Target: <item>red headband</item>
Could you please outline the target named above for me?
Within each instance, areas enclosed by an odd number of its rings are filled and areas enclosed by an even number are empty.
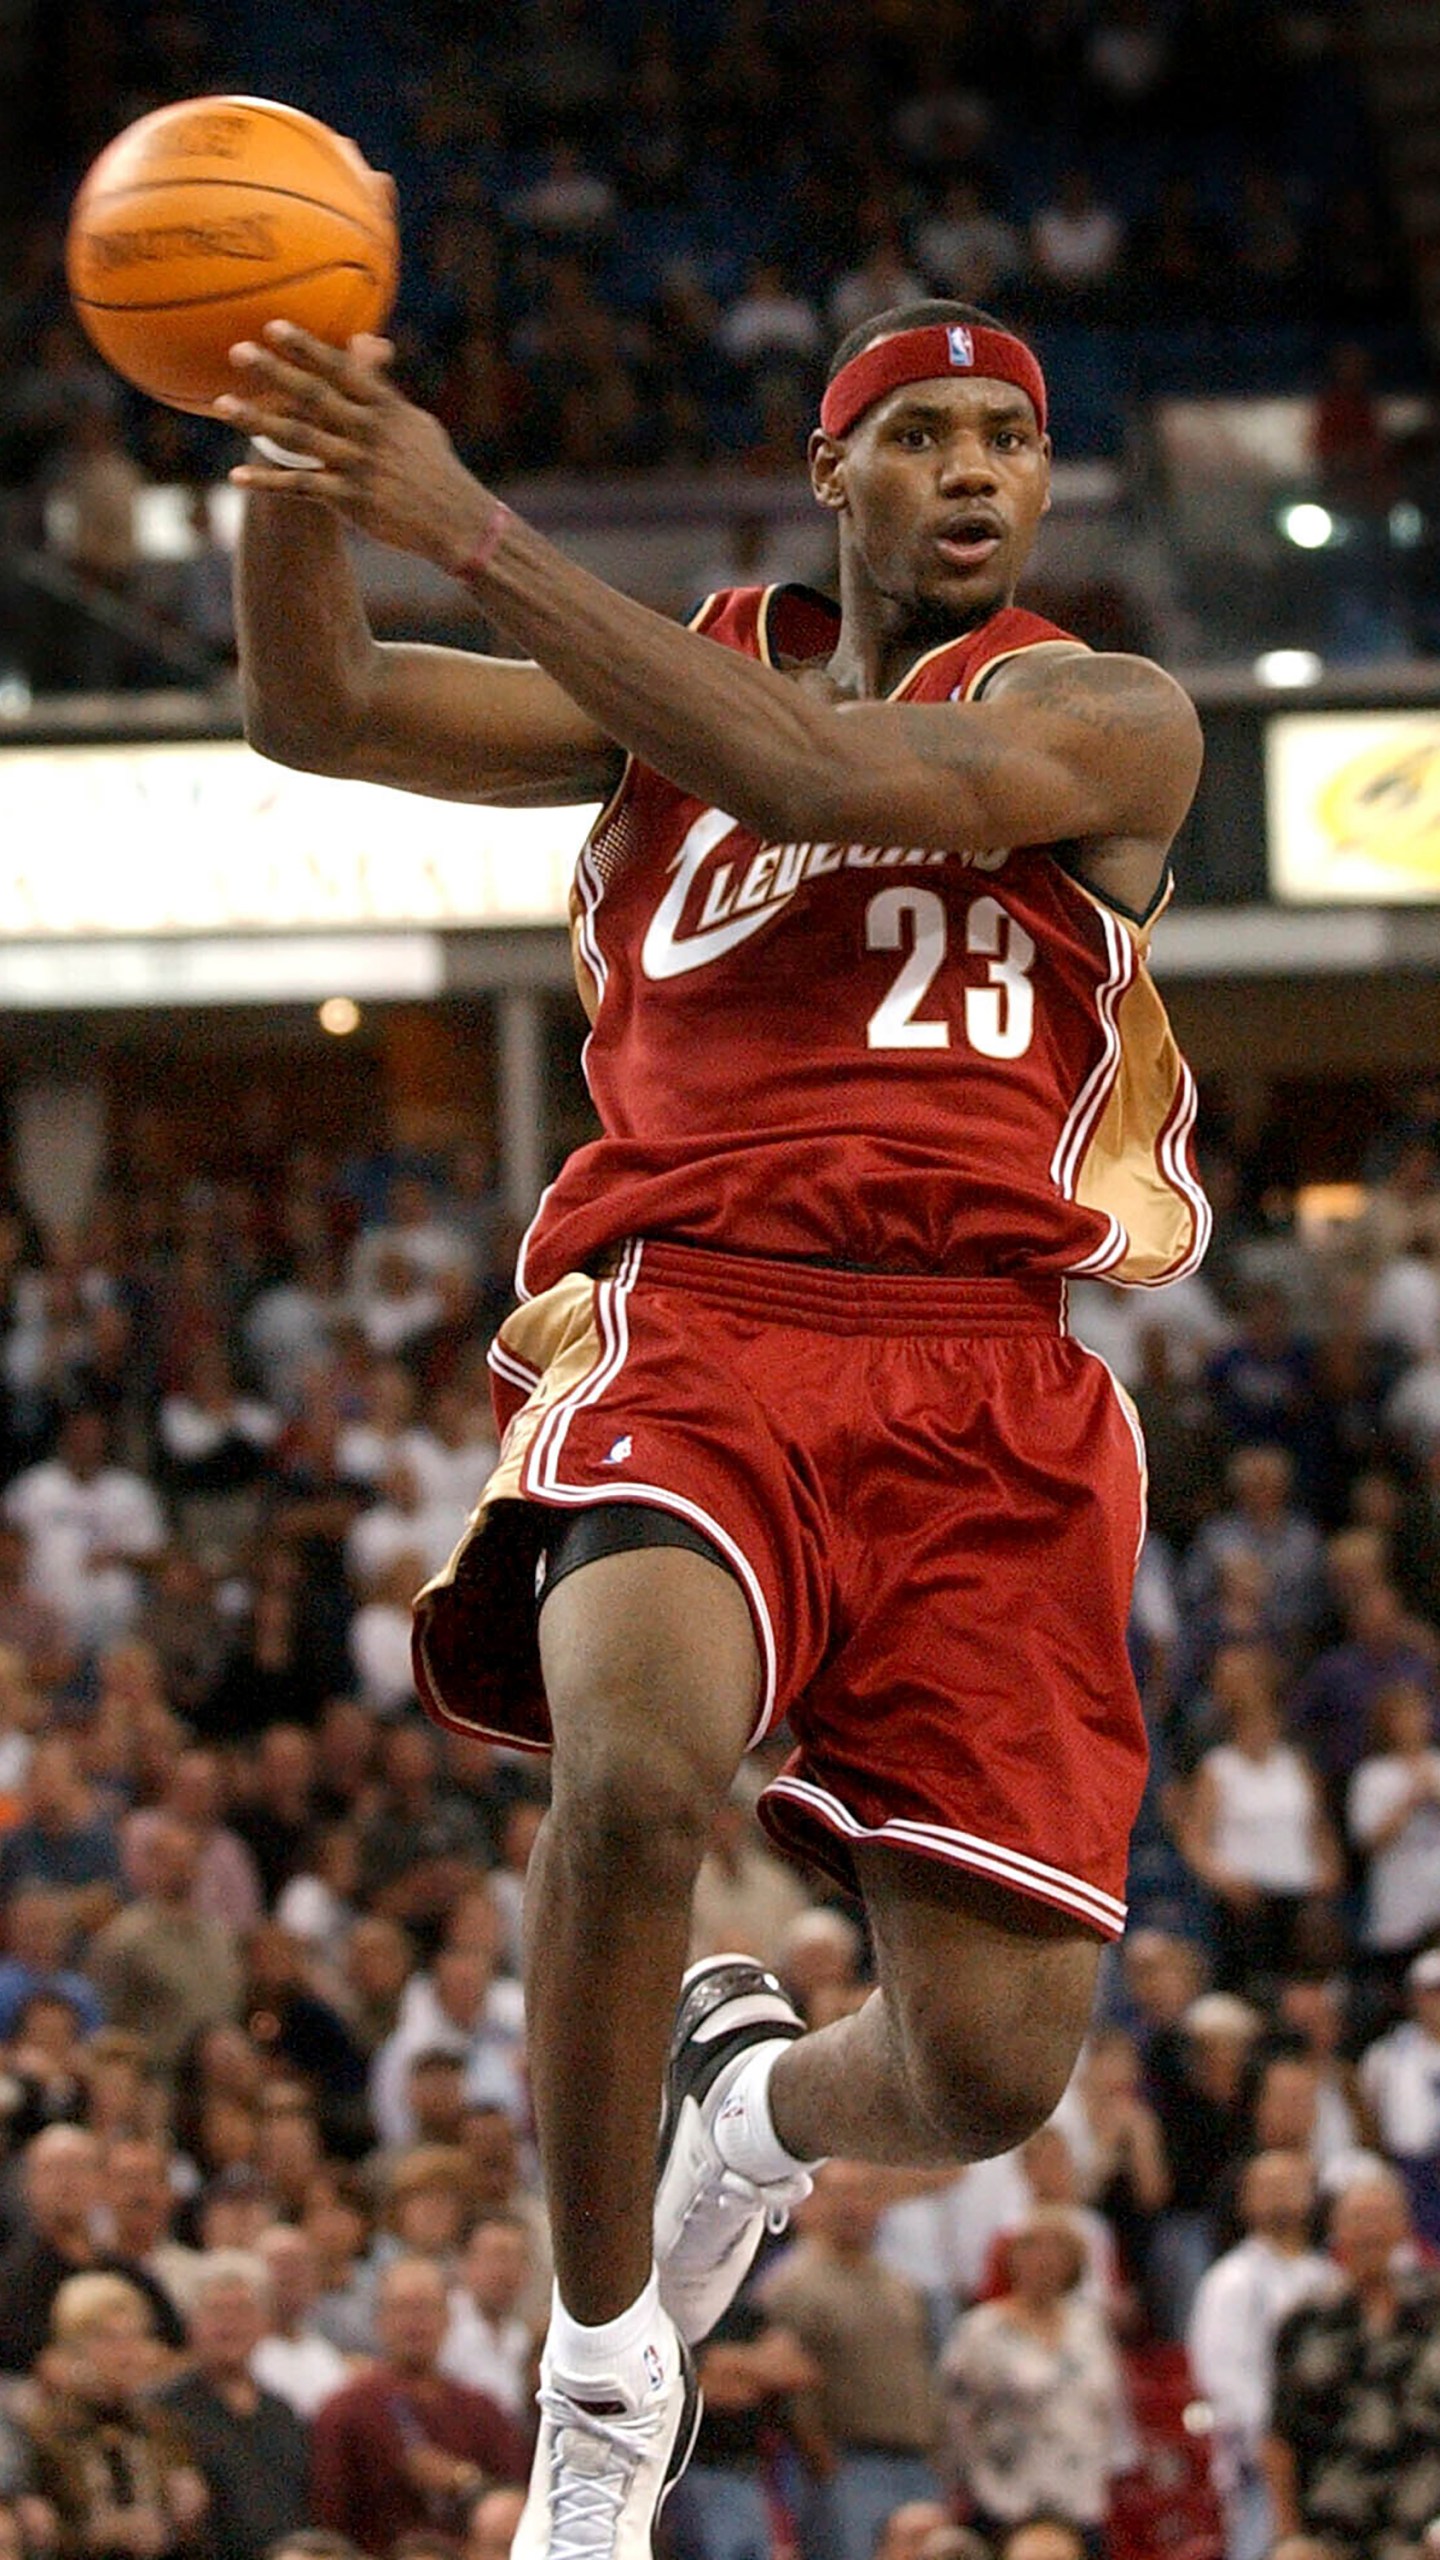
[[[873,343],[844,366],[827,387],[819,414],[823,433],[836,439],[846,434],[866,410],[891,391],[907,383],[961,373],[1008,382],[1023,391],[1031,400],[1042,435],[1046,430],[1047,410],[1045,381],[1040,365],[1030,349],[1008,331],[943,323],[906,330]]]

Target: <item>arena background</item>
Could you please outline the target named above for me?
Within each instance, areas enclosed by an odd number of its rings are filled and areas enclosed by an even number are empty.
[[[405,1568],[440,1542],[484,1456],[483,1348],[504,1310],[517,1225],[588,1122],[563,907],[585,813],[466,810],[280,772],[241,745],[227,582],[236,515],[225,433],[145,403],[99,367],[67,311],[60,260],[68,201],[95,150],[151,105],[213,90],[283,98],[346,130],[400,187],[399,370],[477,470],[586,565],[673,613],[717,584],[829,576],[829,541],[799,465],[829,345],[870,310],[932,290],[979,300],[1034,336],[1052,389],[1057,498],[1022,596],[1098,643],[1154,653],[1201,706],[1208,756],[1154,965],[1203,1092],[1198,1142],[1218,1221],[1207,1275],[1138,1309],[1096,1290],[1080,1321],[1136,1390],[1151,1433],[1158,1531],[1134,1639],[1158,1754],[1133,1880],[1136,1913],[1274,2027],[1285,1969],[1335,1986],[1348,2062],[1393,2023],[1399,1976],[1366,1955],[1368,1858],[1353,1834],[1316,1665],[1367,1641],[1333,1544],[1359,1534],[1397,1614],[1373,1661],[1436,1699],[1440,1565],[1440,14],[1420,0],[685,0],[522,0],[500,13],[458,3],[3,1],[0,16],[0,1468],[30,1543],[0,1601],[0,1750],[23,1831],[35,1732],[52,1724],[117,1831],[169,1800],[186,1730],[221,1747],[220,1810],[266,1841],[263,1727],[321,1727],[334,1699],[361,1700],[365,1766],[348,1794],[309,1771],[288,1857],[261,1875],[265,1911],[304,1874],[319,1803],[363,1844],[399,1782],[380,1762],[414,1714],[402,1657]],[[1264,1649],[1285,1724],[1324,1790],[1339,1857],[1280,1967],[1237,1945],[1209,1871],[1194,1774],[1228,1723],[1214,1660],[1229,1642]],[[26,1491],[89,1410],[156,1510],[127,1563],[82,1571]],[[460,591],[412,561],[360,546],[376,630],[485,647],[485,628]],[[1282,1447],[1307,1560],[1282,1606],[1274,1536],[1235,1488],[1237,1452]],[[501,1862],[516,1779],[446,1770],[436,1800],[481,1809],[470,1865]],[[351,1915],[404,1909],[423,1966],[451,1910],[369,1878],[341,1895]],[[1130,2265],[1140,2336],[1178,2349],[1174,2259]],[[1440,2117],[1406,2168],[1422,2224],[1440,2239]],[[311,2077],[321,2156],[371,2142]],[[364,2044],[338,1943],[303,1960]],[[1242,1606],[1218,1560],[1246,1539],[1272,1577]],[[257,1960],[225,2012],[243,2023],[265,2007]],[[1398,2159],[1372,2095],[1349,2129]],[[86,1973],[94,1940],[69,1908],[65,1955]],[[1145,2042],[1145,2019],[1116,1975],[1112,2011]],[[1227,2120],[1237,2160],[1254,2134],[1249,2093]],[[139,1908],[144,1882],[128,1851],[113,1891]],[[200,2192],[219,2163],[175,2136]]]

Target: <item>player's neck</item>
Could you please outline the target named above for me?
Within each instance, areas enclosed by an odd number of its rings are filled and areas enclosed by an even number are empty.
[[[961,615],[886,596],[860,575],[856,564],[841,558],[841,629],[826,670],[836,694],[845,699],[878,699],[895,692],[921,658],[937,647],[962,638],[1003,609],[1010,599],[1001,596],[977,605],[972,615]]]

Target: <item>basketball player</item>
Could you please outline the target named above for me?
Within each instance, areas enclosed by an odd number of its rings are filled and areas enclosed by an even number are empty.
[[[281,326],[238,352],[234,422],[319,467],[250,460],[239,578],[242,671],[253,742],[282,761],[455,798],[515,804],[605,799],[577,870],[573,939],[601,1137],[571,1158],[540,1204],[492,1361],[504,1449],[461,1548],[417,1604],[416,1676],[427,1707],[455,1727],[553,1748],[553,1800],[529,1886],[528,2036],[558,2275],[519,2560],[640,2560],[696,2423],[687,2352],[727,2307],[760,2243],[827,2152],[897,2164],[971,2160],[1016,2144],[1052,2112],[1086,2028],[1101,1943],[1117,1934],[1145,1743],[1123,1638],[1143,1501],[1143,1450],[1126,1402],[1065,1326],[1069,1274],[1150,1284],[1195,1267],[1208,1226],[1188,1147],[1195,1100],[1144,963],[1201,754],[1192,706],[1155,665],[1088,650],[1010,600],[1049,499],[1045,381],[1031,349],[982,312],[939,302],[888,311],[841,345],[809,452],[812,488],[838,524],[841,605],[794,589],[722,592],[679,628],[581,571],[465,473],[439,427],[390,385],[377,341],[337,355]],[[716,1957],[681,1983],[692,1881],[740,1755],[785,1718],[796,1747],[762,1807],[774,1836],[865,1896],[881,1983],[862,2010],[812,2035],[758,1965]],[[374,643],[345,557],[340,518],[455,573],[529,662]]]

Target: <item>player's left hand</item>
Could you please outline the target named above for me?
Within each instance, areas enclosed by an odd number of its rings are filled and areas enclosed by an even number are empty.
[[[485,531],[496,502],[465,469],[438,420],[401,395],[387,374],[393,350],[382,338],[356,337],[344,351],[330,347],[286,321],[268,323],[261,340],[238,343],[230,353],[239,388],[216,401],[216,410],[249,437],[262,437],[309,462],[310,468],[273,462],[254,452],[228,476],[239,488],[326,503],[373,538],[451,569],[468,556]]]

